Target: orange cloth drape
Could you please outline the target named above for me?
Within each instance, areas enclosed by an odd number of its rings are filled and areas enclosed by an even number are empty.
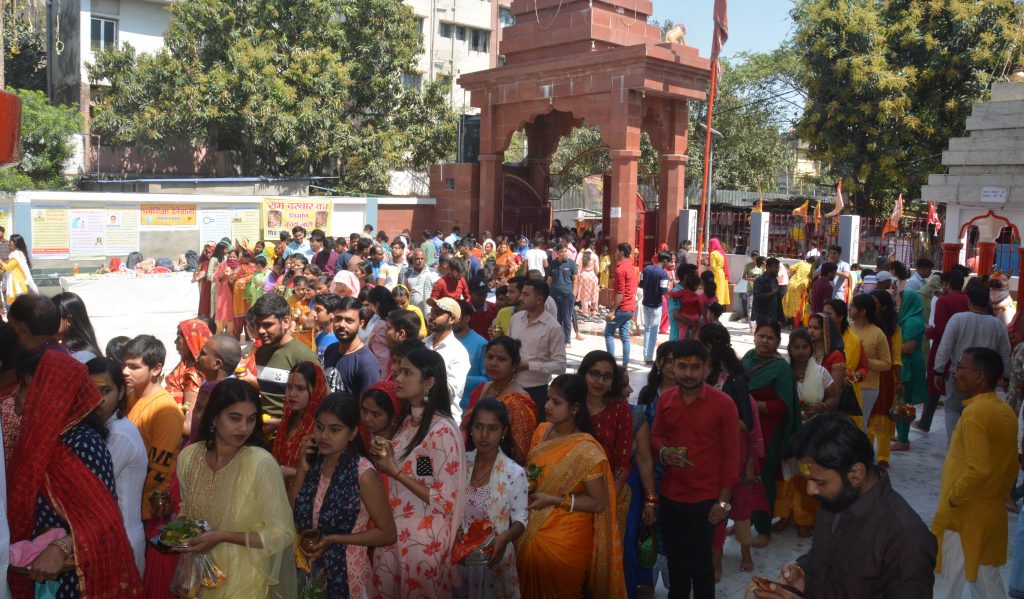
[[[523,599],[541,599],[545,598],[576,599],[586,596],[606,599],[622,599],[626,597],[620,536],[618,531],[614,480],[602,447],[591,435],[582,433],[572,434],[549,441],[541,441],[551,424],[543,422],[535,431],[527,462],[542,469],[537,481],[537,491],[561,496],[570,493],[584,493],[584,481],[601,478],[608,489],[608,503],[604,511],[596,514],[567,511],[557,506],[531,511],[526,531],[516,543],[518,571]]]
[[[513,442],[524,457],[529,455],[532,443],[532,437],[537,427],[537,413],[535,401],[528,395],[524,393],[512,393],[498,399],[507,407],[509,414],[509,426]],[[480,400],[483,389],[488,383],[480,383],[470,396],[470,401],[461,421],[460,427],[464,435],[464,439],[468,439],[469,432],[470,413]]]

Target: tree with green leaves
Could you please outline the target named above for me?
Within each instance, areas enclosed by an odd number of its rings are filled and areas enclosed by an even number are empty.
[[[887,215],[898,194],[914,198],[930,173],[941,171],[941,154],[951,138],[962,134],[972,103],[986,99],[990,82],[1007,73],[1018,50],[1020,8],[1011,0],[798,0],[791,13],[796,26],[794,44],[804,68],[800,81],[808,93],[804,110],[796,129],[799,136],[810,144],[812,157],[828,164],[834,176],[841,177],[860,214]]]
[[[12,3],[3,8],[2,29],[2,47],[3,83],[5,87],[46,91],[46,52],[44,32],[41,26],[35,26],[27,15],[21,15],[16,18],[14,12],[15,5]]]
[[[446,101],[447,83],[426,83],[423,89],[403,89],[402,74],[413,72],[423,45],[417,19],[410,8],[398,0],[210,0],[202,2],[174,2],[170,7],[172,18],[164,39],[166,47],[156,54],[137,53],[129,44],[101,53],[89,70],[91,80],[110,84],[97,101],[92,127],[107,143],[128,144],[159,152],[177,146],[235,151],[244,176],[339,175],[338,190],[345,193],[388,193],[391,171],[404,169],[423,170],[431,164],[454,154],[457,119]]]
[[[712,128],[722,134],[720,139],[713,139],[713,159],[711,182],[715,189],[774,192],[779,174],[793,167],[794,154],[782,134],[790,128],[788,116],[793,109],[784,96],[776,96],[775,88],[787,85],[779,70],[782,63],[773,63],[765,54],[745,54],[743,60],[735,66],[730,61],[722,61],[722,75],[715,104]],[[707,102],[691,102],[687,176],[687,188],[702,187],[707,115]]]
[[[62,171],[73,157],[75,136],[82,132],[83,122],[80,113],[74,108],[50,105],[45,93],[35,90],[8,89],[22,99],[21,137],[19,153],[20,159],[18,164],[10,168],[0,169],[0,191],[13,192],[35,189],[63,189],[70,186]]]

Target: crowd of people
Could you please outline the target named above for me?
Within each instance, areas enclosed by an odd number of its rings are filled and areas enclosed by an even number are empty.
[[[547,235],[462,237],[459,227],[391,237],[371,228],[337,240],[297,227],[274,243],[213,242],[204,246],[194,278],[201,291],[195,317],[178,324],[173,352],[150,334],[116,338],[100,348],[83,301],[70,292],[47,298],[26,287],[13,295],[0,335],[0,393],[11,559],[8,581],[15,597],[289,597],[644,598],[662,583],[672,598],[714,598],[726,536],[733,535],[741,549],[740,571],[754,572],[756,554],[791,524],[812,545],[774,580],[754,579],[756,597],[957,597],[966,583],[975,597],[1005,596],[998,569],[1008,554],[1007,508],[1015,508],[1020,398],[1024,389],[1024,325],[1005,301],[1006,279],[970,276],[961,266],[937,274],[922,260],[913,275],[899,263],[878,263],[873,271],[850,269],[837,246],[789,267],[783,284],[779,259],[755,257],[733,291],[724,248],[713,239],[705,262],[695,263],[689,241],[643,260],[627,242],[609,249],[557,222]],[[926,432],[941,402],[950,440],[931,529],[889,483],[891,451],[910,451],[909,429]],[[746,304],[735,316],[750,319],[754,348],[739,356],[721,319],[736,292]],[[574,372],[565,353],[590,321],[603,322],[606,349],[587,352]],[[641,365],[630,357],[631,336],[641,330],[646,383],[634,394],[629,375]],[[185,521],[202,528],[179,547],[156,541]],[[1024,556],[1014,556],[1010,593],[1024,597]],[[194,576],[204,558],[216,565],[223,578]]]

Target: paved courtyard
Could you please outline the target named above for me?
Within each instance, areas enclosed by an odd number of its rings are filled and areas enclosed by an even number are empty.
[[[931,432],[925,435],[911,429],[911,452],[892,452],[890,472],[893,485],[929,525],[935,512],[942,466],[947,446],[944,420],[940,411],[935,418]],[[795,527],[791,526],[786,531],[773,535],[773,541],[766,549],[752,550],[756,575],[775,578],[783,564],[806,552],[810,545],[810,540],[797,537]],[[750,583],[751,573],[739,572],[740,549],[734,538],[729,536],[724,549],[722,580],[717,587],[717,597],[723,599],[742,598]],[[581,325],[584,329],[584,341],[575,341],[567,351],[571,371],[575,369],[586,352],[606,348],[601,334],[586,334],[597,329],[595,325]],[[645,383],[649,368],[644,367],[640,337],[633,336],[630,363],[631,381],[634,392],[631,402],[636,402],[636,395]],[[723,322],[733,334],[733,345],[740,358],[753,346],[753,339],[745,323],[728,323],[723,315]],[[661,599],[668,598],[667,589],[660,585],[655,596]],[[1011,513],[1008,525],[1012,536],[1017,516]],[[1009,565],[1002,568],[1004,585],[1008,582]],[[616,339],[616,355],[621,358],[621,345]],[[782,349],[786,347],[789,335],[783,334]],[[667,336],[661,336],[658,342],[667,340]],[[965,592],[963,597],[969,597],[971,593]]]

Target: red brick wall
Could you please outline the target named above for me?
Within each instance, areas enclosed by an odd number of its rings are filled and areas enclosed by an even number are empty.
[[[459,225],[464,233],[473,231],[477,233],[479,196],[479,164],[473,163],[448,164],[430,166],[430,195],[438,200],[434,213],[434,227],[447,231],[454,225]]]
[[[377,230],[386,232],[392,238],[397,235],[404,229],[408,228],[412,232],[414,240],[420,241],[420,232],[427,228],[433,229],[437,227],[435,223],[435,206],[425,205],[414,206],[404,205],[379,205],[378,212]]]

